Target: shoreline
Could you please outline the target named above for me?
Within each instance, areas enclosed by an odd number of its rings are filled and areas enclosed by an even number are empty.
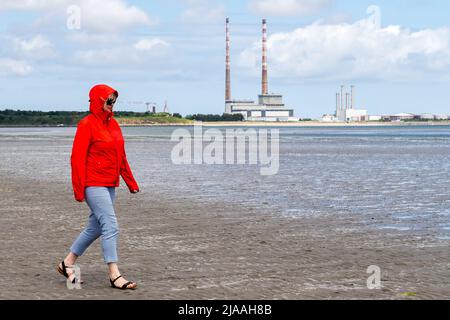
[[[434,122],[366,122],[344,123],[328,123],[317,121],[312,121],[308,122],[201,122],[202,126],[209,127],[289,127],[293,128],[298,127],[302,128],[315,127],[321,127],[325,128],[334,127],[346,128],[359,127],[425,127],[450,126],[450,121]],[[185,127],[194,126],[197,122],[182,124],[184,123],[146,124],[138,123],[140,124],[122,124],[119,122],[120,127]],[[0,125],[0,128],[76,128],[78,125],[50,126],[20,125]]]
[[[246,126],[250,127],[254,126],[263,127],[330,127],[349,127],[347,128],[356,127],[404,127],[427,126],[433,127],[436,126],[450,126],[450,121],[440,122],[371,122],[337,123],[328,123],[317,121],[311,121],[309,122],[274,122],[276,123],[268,122],[245,122],[241,123],[225,122],[218,122],[214,123],[208,122],[202,122],[203,126]]]

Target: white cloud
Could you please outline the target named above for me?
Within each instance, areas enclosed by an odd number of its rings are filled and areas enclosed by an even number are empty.
[[[142,25],[150,25],[156,21],[151,20],[147,13],[134,6],[130,6],[121,0],[84,0],[80,2],[81,12],[82,29],[83,25],[91,30],[95,30],[109,32],[117,32],[130,27]]]
[[[14,39],[14,46],[16,53],[27,58],[37,60],[54,58],[56,55],[53,45],[44,35],[38,35],[29,40],[26,40],[18,38]]]
[[[188,0],[184,2],[187,2],[188,8],[181,13],[181,19],[183,23],[194,24],[214,23],[223,21],[225,17],[225,6],[221,5],[212,8],[210,2],[206,0]]]
[[[333,1],[331,0],[251,0],[249,4],[250,11],[256,14],[268,15],[277,16],[303,16],[313,14],[319,12],[324,9],[329,7]]]
[[[0,1],[0,10],[39,10],[44,11],[52,17],[56,15],[68,19],[67,10],[70,6],[77,5],[81,10],[81,29],[87,29],[91,32],[120,32],[125,29],[137,26],[148,26],[157,23],[157,18],[150,18],[146,12],[134,6],[130,5],[124,0],[81,0],[77,1],[69,0],[20,0],[14,1],[10,0]],[[46,19],[41,20],[46,22]]]
[[[429,29],[413,32],[399,26],[389,26],[382,28],[377,28],[368,20],[362,20],[351,24],[340,24],[334,25],[317,23],[286,33],[279,33],[271,35],[268,40],[269,58],[269,66],[271,74],[277,77],[316,78],[324,80],[331,79],[366,79],[419,80],[427,75],[444,77],[450,70],[450,28]],[[240,58],[240,64],[249,67],[255,72],[259,70],[260,42],[242,52]]]
[[[153,63],[157,64],[168,57],[168,48],[171,46],[166,42],[158,38],[146,38],[140,40],[132,45],[121,46],[117,46],[105,49],[100,49],[78,50],[74,55],[74,59],[77,64],[92,66],[114,66],[117,68],[125,68],[142,66]]]
[[[17,76],[26,76],[30,74],[32,72],[33,68],[26,62],[22,60],[18,60],[6,58],[0,58],[0,76],[8,76],[12,75]]]
[[[168,43],[158,38],[148,38],[146,39],[142,39],[135,44],[135,48],[139,51],[150,51],[154,49],[159,46],[162,47],[168,47],[169,45]]]

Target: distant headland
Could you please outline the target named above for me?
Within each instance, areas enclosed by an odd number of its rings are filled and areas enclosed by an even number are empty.
[[[249,126],[284,127],[334,127],[389,126],[421,126],[450,125],[450,120],[412,119],[405,119],[396,121],[392,121],[387,119],[375,121],[359,122],[327,122],[310,119],[302,119],[298,121],[280,122],[244,121],[241,115],[235,115],[225,114],[221,115],[207,114],[199,114],[183,116],[177,113],[143,113],[127,111],[115,112],[115,117],[121,126],[160,126],[193,125],[200,122],[205,126]],[[67,127],[76,126],[79,121],[84,117],[88,115],[88,112],[66,111],[33,111],[13,110],[8,109],[4,110],[0,110],[0,127],[24,127],[28,126],[45,127]]]

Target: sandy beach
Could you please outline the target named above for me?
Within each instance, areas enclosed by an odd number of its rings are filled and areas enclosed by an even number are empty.
[[[182,304],[164,313],[186,320],[219,317],[270,319],[289,309],[277,301],[296,301],[292,314],[307,315],[299,300],[450,300],[450,1],[341,1],[335,0],[159,1],[114,0],[106,1],[0,1],[0,301],[41,300],[114,300],[99,311],[138,313],[134,308],[123,308],[117,300],[165,300],[159,305]],[[73,286],[58,270],[60,262],[73,259],[70,249],[82,255],[74,266],[82,281]],[[216,299],[228,305],[227,312],[194,304]],[[37,317],[35,309],[13,306],[12,311],[27,311]],[[232,300],[255,300],[239,308]],[[110,199],[104,190],[85,188],[110,186]],[[145,315],[159,314],[149,303]],[[78,304],[69,314],[83,312]],[[354,310],[344,310],[346,319]],[[334,313],[330,308],[314,308]],[[92,237],[103,234],[92,243]]]
[[[241,212],[239,206],[210,203],[199,206],[187,203],[167,202],[162,198],[154,199],[144,191],[135,198],[121,188],[118,196],[117,213],[121,230],[119,245],[122,272],[139,283],[139,290],[123,292],[109,287],[98,240],[79,261],[84,282],[81,290],[68,290],[64,278],[56,272],[55,266],[83,226],[87,215],[86,205],[73,202],[70,185],[52,185],[30,180],[7,177],[3,175],[1,181],[1,258],[0,299],[277,299],[432,299],[450,297],[449,247],[436,245],[426,234],[405,239],[405,233],[391,230],[383,232],[354,232],[361,229],[356,222],[343,217],[333,219],[308,217],[299,219],[280,218],[254,211]],[[382,265],[382,290],[369,290],[366,286],[368,265]]]
[[[385,136],[367,137],[367,129],[348,137],[331,132],[317,138],[318,131],[302,131],[297,135],[284,133],[281,145],[281,169],[277,176],[266,178],[257,175],[258,169],[250,166],[175,166],[170,163],[170,129],[126,129],[129,157],[143,190],[137,195],[131,195],[123,185],[118,191],[116,211],[120,228],[119,255],[121,270],[126,277],[137,282],[139,287],[136,291],[121,291],[110,288],[99,241],[95,242],[78,262],[84,282],[81,290],[69,290],[63,277],[56,272],[56,265],[66,254],[72,242],[85,225],[89,213],[86,203],[76,203],[71,192],[69,160],[73,129],[4,129],[0,139],[0,272],[1,299],[448,299],[450,295],[450,239],[447,234],[450,203],[446,177],[449,153],[444,128],[430,136],[430,129],[422,129],[414,135],[401,138],[395,129]],[[380,267],[382,289],[367,289],[367,268],[373,265]],[[360,176],[368,165],[373,174]]]

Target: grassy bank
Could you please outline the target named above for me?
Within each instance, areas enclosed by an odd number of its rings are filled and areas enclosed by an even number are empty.
[[[40,111],[34,111],[12,110],[7,109],[5,110],[0,110],[0,126],[76,126],[80,120],[89,114],[88,112],[64,111],[52,111],[48,112]],[[122,111],[120,112],[115,112],[115,117],[120,124],[129,125],[174,124],[187,124],[192,123],[192,120],[184,119],[180,114],[158,113],[143,113]]]
[[[118,116],[115,117],[119,124],[124,125],[156,125],[173,124],[178,125],[191,124],[194,122],[191,120],[170,116],[152,116],[147,116],[140,117]]]

